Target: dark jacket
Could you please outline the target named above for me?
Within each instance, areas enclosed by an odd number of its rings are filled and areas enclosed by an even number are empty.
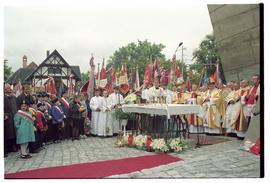
[[[8,117],[9,118],[4,121],[4,136],[8,139],[15,139],[16,137],[14,123],[14,117],[17,112],[16,97],[14,96],[9,96],[5,95],[4,98],[4,115]]]
[[[82,113],[79,112],[80,104],[77,104],[77,103],[73,101],[70,105],[69,111],[69,115],[71,118],[78,119],[82,118]]]

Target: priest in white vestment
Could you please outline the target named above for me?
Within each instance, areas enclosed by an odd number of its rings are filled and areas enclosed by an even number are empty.
[[[142,95],[141,96],[144,101],[145,99],[145,102],[149,102],[150,100],[149,95],[149,91],[150,85],[143,84],[145,85],[143,89],[142,90]]]
[[[113,134],[113,127],[112,114],[111,109],[112,111],[112,104],[110,98],[108,96],[108,91],[106,90],[104,91],[103,92],[103,97],[102,104],[99,121],[98,126],[98,136],[112,136]]]
[[[161,97],[165,95],[164,89],[161,87],[159,87],[159,83],[158,79],[155,79],[154,82],[154,86],[153,86],[150,88],[149,89],[148,94],[150,101],[154,101],[157,102],[157,97]]]
[[[109,98],[111,102],[112,110],[112,114],[115,110],[115,109],[120,107],[121,105],[125,103],[123,97],[120,93],[119,86],[114,86],[114,91],[113,93],[109,95]],[[113,115],[112,119],[113,125],[113,134],[118,134],[120,127],[120,120],[116,119]]]
[[[220,109],[222,100],[221,97],[223,97],[220,92],[215,86],[215,82],[212,78],[208,79],[210,80],[208,86],[208,90],[205,95],[204,97],[202,106],[205,113],[205,119],[204,119],[206,123],[204,123],[205,131],[206,133],[213,134],[221,134],[221,118]]]
[[[92,115],[91,120],[92,121],[91,126],[91,134],[96,135],[98,134],[98,124],[100,120],[100,116],[103,99],[104,98],[100,96],[100,91],[101,90],[97,89],[95,91],[95,96],[91,98],[90,103],[90,107],[92,111]]]
[[[227,106],[226,109],[225,119],[223,125],[223,126],[226,130],[226,133],[229,134],[235,134],[236,132],[235,127],[235,123],[239,114],[241,105],[239,98],[240,98],[237,88],[237,83],[233,83],[229,82],[228,85],[230,90],[231,90],[228,94],[225,99],[226,105]]]

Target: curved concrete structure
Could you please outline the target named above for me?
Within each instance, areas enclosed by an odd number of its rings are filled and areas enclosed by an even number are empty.
[[[229,4],[225,5],[208,5],[208,9],[213,27],[215,37],[216,37],[217,44],[226,79],[227,82],[233,80],[238,81],[243,78],[250,80],[253,74],[259,73],[260,55],[260,11],[259,4]]]

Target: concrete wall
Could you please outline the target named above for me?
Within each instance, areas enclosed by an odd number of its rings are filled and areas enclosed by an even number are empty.
[[[217,43],[218,49],[223,67],[225,73],[226,81],[234,80],[238,81],[245,78],[250,80],[253,74],[259,73],[260,56],[259,48],[260,50],[260,29],[259,4],[250,4],[232,5],[226,4],[228,5],[208,5],[208,9],[213,27],[214,33]]]

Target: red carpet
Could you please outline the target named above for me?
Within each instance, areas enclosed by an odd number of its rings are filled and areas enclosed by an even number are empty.
[[[144,169],[155,167],[161,165],[167,164],[182,160],[179,158],[175,157],[165,154],[159,154],[155,155],[150,155],[138,157],[128,158],[116,160],[101,161],[97,162],[77,164],[69,165],[65,166],[44,168],[13,173],[5,174],[5,178],[8,179],[31,178],[41,178],[45,179],[56,178],[101,178],[117,174],[125,174]]]

